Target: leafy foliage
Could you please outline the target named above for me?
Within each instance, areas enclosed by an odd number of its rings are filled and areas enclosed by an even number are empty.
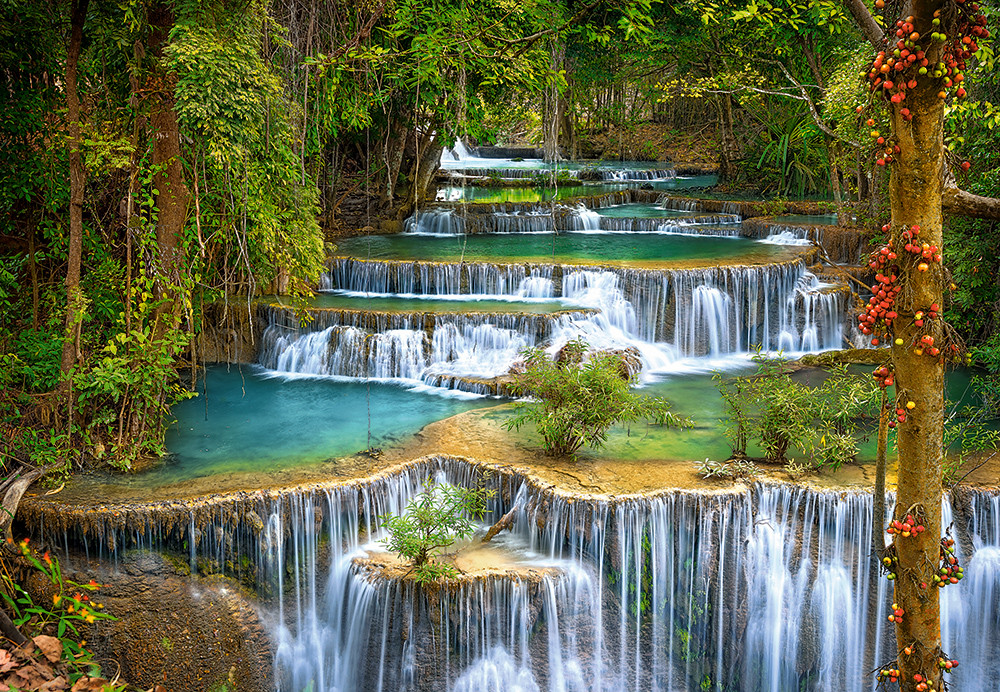
[[[835,469],[856,457],[859,442],[867,433],[864,423],[878,407],[878,387],[867,377],[851,374],[845,365],[836,366],[819,386],[811,386],[794,380],[785,360],[759,353],[753,357],[758,369],[754,374],[727,379],[717,374],[715,380],[726,406],[728,417],[722,421],[732,445],[734,458],[746,456],[748,441],[757,444],[763,452],[766,460],[776,463],[789,463],[788,452],[795,450],[802,451],[809,468],[828,466]]]
[[[61,651],[42,650],[51,662],[67,666],[71,685],[84,677],[99,678],[100,668],[90,651],[84,647],[86,632],[80,628],[97,622],[117,619],[103,611],[103,606],[91,597],[101,587],[95,580],[81,584],[64,577],[58,560],[46,552],[39,556],[30,548],[28,538],[15,544],[15,548],[23,559],[46,578],[53,590],[51,607],[36,603],[28,593],[13,580],[6,568],[0,575],[0,594],[14,615],[12,622],[23,632],[35,638],[36,644],[45,644],[45,637],[55,636],[61,645]],[[109,684],[101,689],[115,690],[124,688]],[[3,671],[11,669],[8,662]]]
[[[473,520],[482,518],[486,510],[486,501],[495,494],[493,490],[481,487],[463,488],[444,483],[435,484],[428,480],[423,491],[409,501],[402,514],[386,516],[380,525],[390,534],[381,541],[390,551],[412,562],[417,581],[423,583],[456,576],[457,572],[453,566],[432,561],[440,550],[452,545],[456,540],[467,538],[473,534],[475,527]]]
[[[564,347],[562,360],[553,361],[541,348],[524,351],[524,371],[515,376],[511,391],[518,396],[530,395],[535,401],[515,403],[515,415],[505,423],[506,428],[517,430],[529,422],[534,424],[543,441],[546,452],[555,455],[567,455],[576,452],[582,446],[600,447],[607,440],[607,432],[613,425],[647,420],[657,425],[690,426],[688,419],[672,414],[667,400],[636,394],[630,387],[636,381],[621,354],[598,352],[583,360],[587,346],[578,340]]]

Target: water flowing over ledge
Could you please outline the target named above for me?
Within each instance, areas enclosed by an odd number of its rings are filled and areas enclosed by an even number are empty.
[[[847,291],[825,289],[800,260],[760,265],[719,266],[697,269],[648,269],[551,264],[462,263],[334,258],[322,283],[325,289],[355,295],[403,296],[415,303],[411,313],[363,313],[355,311],[314,310],[316,320],[303,330],[289,313],[271,307],[258,356],[260,365],[277,372],[307,375],[390,379],[481,394],[503,394],[503,381],[527,347],[556,349],[572,339],[582,338],[598,350],[629,350],[637,354],[644,376],[673,369],[685,359],[747,354],[759,346],[766,351],[812,352],[841,347],[844,339]],[[564,302],[566,310],[545,315],[508,313],[418,314],[420,297],[463,296],[520,301],[543,300]]]
[[[311,680],[320,689],[359,690],[535,690],[727,689],[746,690],[863,690],[863,648],[876,646],[876,663],[892,658],[892,631],[884,625],[888,582],[880,579],[875,641],[866,642],[871,502],[869,493],[824,491],[786,484],[764,484],[713,491],[670,491],[628,496],[579,495],[536,481],[528,472],[456,458],[428,457],[406,463],[365,479],[139,506],[72,507],[32,497],[25,500],[24,519],[39,538],[57,545],[77,544],[109,558],[129,545],[179,550],[195,564],[207,562],[251,578],[263,592],[276,594],[276,676],[281,690],[300,690]],[[534,578],[492,576],[419,593],[408,579],[382,578],[358,562],[382,515],[398,512],[429,476],[468,486],[481,481],[498,490],[487,521],[515,508],[514,540],[538,567]],[[952,525],[967,578],[943,591],[944,650],[962,662],[952,681],[963,690],[988,690],[1000,664],[1000,494],[964,488],[943,504],[944,525]]]

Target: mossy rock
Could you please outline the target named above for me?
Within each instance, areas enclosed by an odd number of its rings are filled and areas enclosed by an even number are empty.
[[[888,360],[889,355],[887,349],[843,349],[845,350],[829,351],[817,354],[805,354],[797,362],[804,366],[823,368],[827,369],[837,365],[850,364],[880,365]]]

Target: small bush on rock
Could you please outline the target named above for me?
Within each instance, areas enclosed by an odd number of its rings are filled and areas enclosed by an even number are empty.
[[[566,345],[556,360],[551,359],[543,349],[530,349],[524,353],[525,362],[523,372],[516,374],[510,389],[516,396],[529,396],[534,400],[517,402],[515,415],[505,423],[506,428],[517,430],[529,422],[534,424],[543,441],[546,452],[553,455],[572,455],[582,446],[600,447],[606,442],[608,430],[615,424],[647,420],[655,424],[683,427],[691,426],[688,419],[671,413],[669,402],[661,398],[646,396],[634,392],[631,387],[635,382],[634,370],[627,354],[615,352],[595,352],[585,359],[587,345],[580,340]]]

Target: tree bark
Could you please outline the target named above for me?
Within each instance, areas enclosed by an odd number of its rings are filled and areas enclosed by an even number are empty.
[[[963,191],[956,187],[950,186],[943,191],[942,206],[944,211],[950,214],[992,220],[1000,220],[1000,199],[980,196]]]
[[[178,327],[185,308],[185,300],[180,299],[186,270],[182,240],[190,194],[184,182],[180,145],[180,132],[175,107],[174,89],[175,77],[160,68],[152,71],[150,121],[153,141],[151,163],[156,173],[153,178],[158,214],[156,221],[156,237],[158,253],[157,298],[161,302],[157,309],[154,338],[160,338],[169,330]],[[156,60],[161,60],[174,20],[172,10],[162,3],[149,10],[149,19],[152,29],[149,41],[150,52]]]
[[[941,689],[941,672],[937,665],[941,642],[939,596],[936,587],[922,588],[922,584],[932,585],[932,576],[940,562],[943,441],[944,384],[943,361],[918,352],[916,346],[923,335],[929,334],[942,343],[941,319],[927,320],[921,327],[916,324],[915,313],[943,303],[943,270],[939,263],[930,262],[928,271],[919,271],[911,254],[908,261],[897,264],[903,289],[893,324],[894,336],[902,342],[891,346],[898,403],[906,413],[905,421],[899,423],[897,439],[898,457],[897,499],[894,518],[902,521],[908,513],[921,517],[926,531],[894,541],[898,563],[894,585],[894,600],[904,612],[903,621],[895,625],[903,692],[916,691],[915,673],[933,682],[934,689]],[[889,106],[894,134],[900,151],[892,165],[889,192],[891,211],[891,236],[901,255],[906,241],[900,233],[919,225],[919,242],[942,247],[942,202],[944,159],[943,128],[944,100],[939,97],[936,79],[920,79],[916,88],[909,90],[905,102]],[[916,32],[930,32],[934,12],[942,7],[942,0],[915,0],[911,8]],[[905,106],[912,114],[912,121],[905,120],[899,111]],[[932,61],[938,59],[938,47],[931,54]],[[911,646],[910,656],[902,650]]]
[[[69,239],[66,277],[65,282],[67,299],[64,340],[62,348],[60,371],[62,375],[59,390],[67,397],[70,392],[69,375],[79,356],[75,329],[82,319],[82,295],[79,288],[82,258],[83,206],[86,171],[81,152],[82,136],[80,117],[80,105],[77,84],[78,65],[82,46],[82,32],[86,17],[89,0],[73,0],[71,7],[71,32],[66,61],[65,80],[69,142],[70,197],[69,220]]]
[[[865,38],[876,50],[880,50],[884,39],[884,35],[882,30],[876,22],[866,6],[862,0],[846,0],[846,4]]]

